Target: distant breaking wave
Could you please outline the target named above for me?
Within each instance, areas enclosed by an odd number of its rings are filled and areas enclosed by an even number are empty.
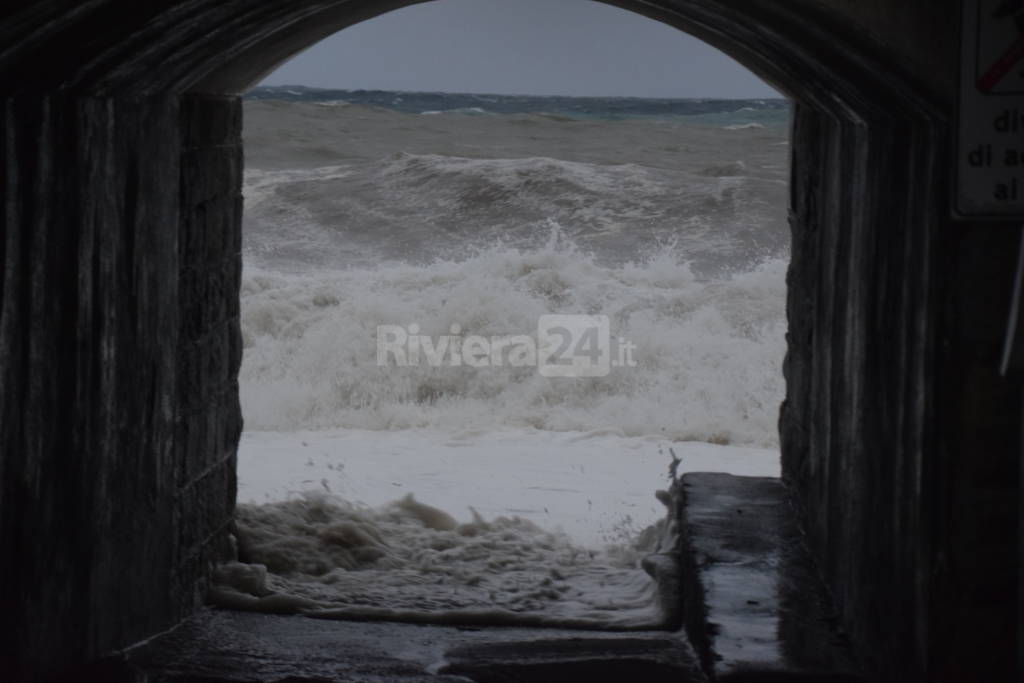
[[[790,108],[786,99],[688,99],[620,97],[573,97],[482,94],[468,94],[321,89],[298,86],[261,86],[249,92],[245,97],[255,100],[279,100],[297,102],[324,102],[371,106],[411,114],[460,114],[464,115],[497,114],[530,114],[541,112],[576,119],[622,120],[627,119],[685,119],[695,123],[706,118],[708,123],[728,123],[758,122],[769,125],[784,125],[788,120]]]
[[[364,258],[426,263],[438,258],[465,257],[487,242],[529,250],[545,243],[553,227],[584,252],[598,254],[598,261],[635,259],[638,246],[643,252],[672,244],[701,270],[712,261],[744,266],[779,252],[766,237],[761,245],[751,244],[744,233],[754,231],[764,208],[784,186],[784,181],[754,175],[741,160],[685,171],[655,168],[632,163],[595,164],[541,157],[477,159],[451,156],[399,153],[372,162],[311,169],[247,172],[248,242],[250,255],[273,254],[279,268],[284,257],[297,267],[358,262]]]

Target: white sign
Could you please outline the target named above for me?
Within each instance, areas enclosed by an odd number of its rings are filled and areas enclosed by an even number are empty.
[[[1011,220],[1024,220],[1024,0],[964,0],[961,45],[960,103],[955,210],[960,217]]]

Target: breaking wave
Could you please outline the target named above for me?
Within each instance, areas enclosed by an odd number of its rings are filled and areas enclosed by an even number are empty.
[[[784,351],[785,260],[769,259],[749,270],[702,281],[669,250],[637,263],[602,265],[571,243],[556,237],[540,248],[528,250],[505,247],[486,248],[467,260],[436,261],[425,265],[393,263],[376,267],[286,275],[247,264],[243,284],[242,324],[245,352],[241,375],[241,393],[247,429],[290,431],[329,428],[386,430],[428,427],[454,430],[523,427],[560,431],[607,430],[629,436],[655,435],[669,439],[772,446],[777,443],[776,421],[783,390],[781,368]],[[425,336],[449,335],[454,324],[467,336],[536,335],[538,317],[554,313],[605,315],[610,319],[612,335],[634,343],[636,367],[616,367],[604,378],[545,378],[533,367],[377,366],[377,327],[381,325],[418,326]]]

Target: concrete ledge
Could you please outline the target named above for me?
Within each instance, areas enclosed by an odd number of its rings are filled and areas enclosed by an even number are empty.
[[[684,560],[686,629],[708,675],[719,681],[859,681],[845,636],[838,631],[830,600],[806,548],[783,484],[778,479],[743,477],[721,474],[696,473],[683,476],[678,485],[683,503],[683,537],[687,550]]]
[[[660,638],[655,636],[598,638],[582,637],[547,639],[524,642],[464,646],[446,653],[448,663],[438,673],[463,676],[477,683],[561,683],[575,681],[619,683],[630,680],[639,680],[648,683],[702,683],[706,680],[690,650],[679,636],[665,634]]]
[[[412,682],[536,683],[573,681],[620,683],[634,678],[649,683],[706,683],[706,679],[682,633],[653,632],[623,633],[526,628],[479,628],[375,622],[328,621],[301,617],[212,610],[204,610],[176,629],[129,651],[123,659],[107,663],[102,675],[82,680],[124,683],[271,683],[308,681],[357,683]]]

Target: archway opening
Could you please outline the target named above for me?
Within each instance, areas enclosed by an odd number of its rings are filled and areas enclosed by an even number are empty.
[[[122,10],[119,3],[14,3],[1,62],[7,95],[1,118],[7,155],[3,305],[4,449],[5,534],[21,549],[4,565],[16,634],[0,655],[33,673],[85,661],[170,627],[197,609],[212,560],[224,557],[234,505],[238,429],[240,154],[238,95],[291,55],[330,34],[409,0],[266,0],[261,3],[166,0]],[[987,567],[968,561],[977,554],[961,534],[948,534],[948,503],[972,481],[956,475],[971,456],[960,447],[975,421],[954,410],[962,378],[972,378],[978,341],[956,332],[975,314],[960,268],[985,282],[985,254],[1006,244],[951,230],[945,199],[956,52],[940,49],[955,39],[955,15],[908,4],[696,0],[612,0],[707,40],[794,97],[793,246],[782,436],[786,478],[802,506],[804,529],[852,637],[893,675],[935,670],[963,638],[982,647],[989,629],[950,627],[985,622],[958,618],[960,607],[981,615],[988,606],[969,605],[972,590],[956,591],[955,572],[934,573],[936,557],[975,567],[970,585],[987,586]],[[899,605],[881,622],[878,604]],[[115,566],[138,568],[127,582]],[[952,377],[935,369],[957,367]]]
[[[778,475],[777,413],[783,386],[789,104],[722,54],[650,20],[593,3],[566,4],[574,19],[584,17],[586,44],[554,49],[576,68],[523,94],[537,74],[528,67],[505,68],[490,87],[463,73],[465,86],[430,83],[430,71],[413,73],[415,88],[356,90],[313,71],[359,41],[376,46],[432,19],[447,3],[400,11],[345,31],[250,94],[246,104],[247,196],[242,322],[246,351],[240,378],[246,424],[239,455],[241,560],[269,566],[271,577],[255,593],[277,590],[267,608],[281,610],[280,595],[292,595],[296,610],[315,605],[342,618],[449,619],[616,628],[664,625],[666,612],[640,560],[673,540],[666,532],[666,508],[655,496],[677,454],[683,469]],[[635,78],[660,57],[650,41],[670,40],[675,64],[688,53],[704,67],[696,84],[668,72]],[[580,84],[594,69],[595,48],[623,36],[647,47],[609,61],[621,70]],[[221,574],[225,584],[243,588],[253,576],[238,566]],[[430,55],[429,45],[405,44],[392,58]],[[491,32],[477,40],[494,40],[503,17],[491,17]],[[226,603],[259,606],[234,595]],[[517,6],[504,19],[522,18]]]

